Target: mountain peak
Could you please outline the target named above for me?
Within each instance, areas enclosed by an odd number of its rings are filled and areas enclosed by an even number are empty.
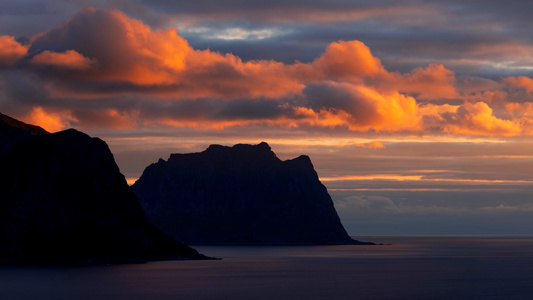
[[[213,160],[223,159],[236,162],[240,161],[253,164],[260,163],[270,163],[276,161],[280,161],[270,147],[266,142],[262,142],[256,145],[246,144],[237,144],[231,147],[216,144],[210,145],[205,151],[195,154],[199,155],[204,154],[206,158],[208,157]],[[172,154],[170,157],[186,155],[192,155],[196,153],[189,154]]]
[[[262,142],[256,145],[246,144],[234,144],[236,145],[230,147],[217,144],[213,144],[208,147],[205,151],[209,152],[222,151],[229,151],[233,150],[242,151],[266,151],[271,152],[271,148],[266,142]]]

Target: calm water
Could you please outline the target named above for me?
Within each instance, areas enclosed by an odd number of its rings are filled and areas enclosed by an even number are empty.
[[[321,246],[299,247],[219,247],[209,246],[195,247],[201,252],[211,256],[224,257],[219,261],[183,261],[157,262],[141,265],[79,267],[0,266],[0,299],[241,299],[533,299],[533,236],[481,237],[394,237],[358,237],[358,239],[394,244],[387,246]]]

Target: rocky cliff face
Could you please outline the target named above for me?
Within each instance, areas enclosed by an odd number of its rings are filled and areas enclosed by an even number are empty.
[[[192,249],[170,238],[151,225],[119,170],[110,151],[105,142],[72,129],[52,134],[30,132],[23,126],[16,127],[5,122],[0,124],[0,136],[7,142],[0,144],[0,263],[124,263],[168,259],[199,259],[204,257]]]
[[[213,145],[201,153],[183,154],[172,154],[168,161],[160,160],[146,168],[142,176],[132,187],[147,215],[154,225],[175,238],[190,244],[355,244],[359,243],[348,236],[340,221],[326,188],[321,184],[308,156],[301,156],[292,160],[280,161],[272,151],[268,144],[262,143],[254,146],[241,144],[230,147]]]

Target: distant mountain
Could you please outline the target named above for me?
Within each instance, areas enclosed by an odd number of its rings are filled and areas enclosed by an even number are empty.
[[[350,238],[343,227],[325,186],[321,184],[309,157],[303,155],[295,159],[284,161],[278,159],[268,144],[263,142],[257,145],[238,144],[232,147],[213,145],[201,153],[181,154],[172,154],[167,162],[161,159],[156,163],[147,167],[140,178],[132,187],[148,217],[154,225],[173,237],[189,244],[364,244]]]
[[[0,117],[0,263],[125,263],[172,259],[199,259],[206,258],[195,250],[168,237],[150,224],[114,160],[113,156],[105,142],[73,129],[51,134],[36,126],[26,124],[1,114]]]

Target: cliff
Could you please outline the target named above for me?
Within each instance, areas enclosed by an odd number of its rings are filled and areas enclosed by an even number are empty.
[[[172,239],[151,225],[139,205],[135,195],[129,188],[105,142],[73,129],[51,134],[43,130],[2,115],[0,122],[0,195],[0,263],[126,263],[173,259],[201,259],[205,257],[193,249]]]
[[[132,187],[148,217],[155,226],[175,238],[190,244],[363,244],[350,238],[341,223],[325,186],[321,184],[309,157],[303,156],[282,162],[272,151],[268,144],[263,142],[257,145],[238,144],[232,147],[213,145],[201,153],[181,154],[172,154],[168,161],[160,160],[146,168],[141,177]]]

